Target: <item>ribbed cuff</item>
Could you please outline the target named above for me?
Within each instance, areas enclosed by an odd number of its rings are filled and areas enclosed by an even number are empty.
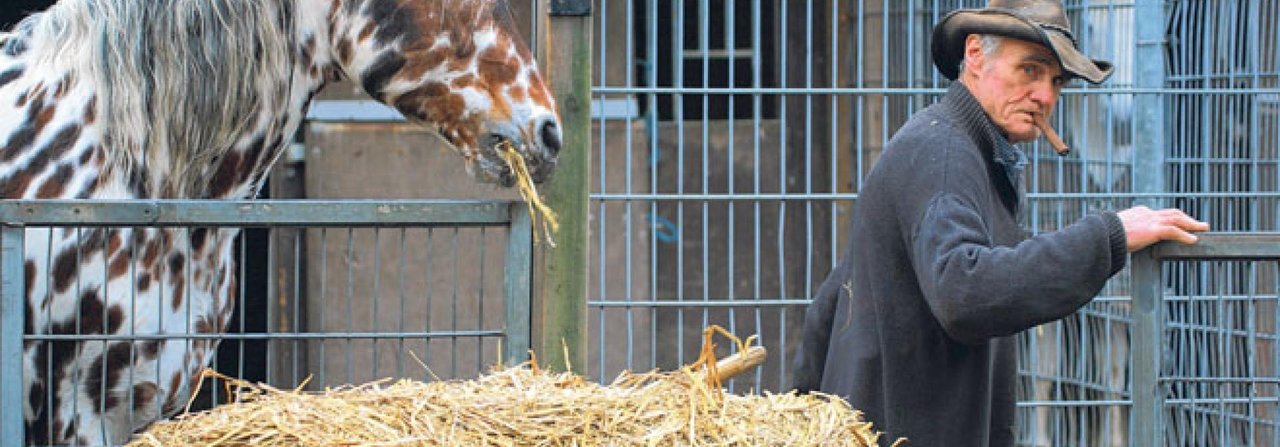
[[[1123,224],[1116,213],[1107,211],[1101,214],[1104,222],[1108,228],[1108,235],[1111,252],[1111,274],[1113,275],[1123,269],[1126,263],[1128,254],[1127,245],[1127,239]]]

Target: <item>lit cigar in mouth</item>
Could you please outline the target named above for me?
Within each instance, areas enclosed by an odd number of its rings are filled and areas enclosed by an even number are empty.
[[[1052,146],[1056,153],[1060,156],[1065,156],[1070,153],[1070,149],[1066,144],[1047,122],[1045,114],[1036,113],[1032,114],[1034,123],[1042,132],[1045,138]]]

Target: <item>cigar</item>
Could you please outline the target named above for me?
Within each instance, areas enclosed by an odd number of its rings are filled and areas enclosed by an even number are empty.
[[[1034,123],[1042,132],[1045,138],[1051,145],[1055,151],[1060,156],[1065,156],[1070,153],[1070,149],[1066,144],[1047,122],[1045,114],[1038,114],[1033,114],[1034,119]]]

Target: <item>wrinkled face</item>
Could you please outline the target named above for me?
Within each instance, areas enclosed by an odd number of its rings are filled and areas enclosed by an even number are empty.
[[[990,55],[983,54],[978,36],[970,35],[966,41],[965,55],[966,63],[965,84],[997,126],[1005,132],[1012,143],[1036,140],[1040,131],[1034,124],[1033,114],[1050,114],[1068,77],[1061,69],[1059,61],[1049,49],[1041,45],[1009,37]]]
[[[561,128],[553,97],[538,71],[533,56],[517,34],[505,1],[487,0],[345,0],[350,30],[336,43],[339,58],[370,95],[398,109],[406,118],[434,129],[463,156],[468,171],[478,180],[512,187],[516,179],[498,150],[511,145],[522,155],[534,181],[543,182],[553,171],[561,144]]]

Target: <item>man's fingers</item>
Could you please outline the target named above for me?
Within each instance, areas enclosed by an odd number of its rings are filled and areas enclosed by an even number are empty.
[[[1207,223],[1196,220],[1179,209],[1171,208],[1154,210],[1141,206],[1137,206],[1117,213],[1125,227],[1129,250],[1132,251],[1144,248],[1162,240],[1171,240],[1186,244],[1196,243],[1199,238],[1192,233],[1208,231],[1210,227]]]
[[[1174,208],[1169,208],[1156,211],[1156,215],[1160,216],[1162,221],[1166,224],[1178,227],[1183,230],[1195,232],[1206,231],[1210,228],[1206,222],[1199,221],[1191,217],[1181,210]]]
[[[1172,240],[1186,244],[1193,244],[1198,241],[1198,237],[1188,232],[1176,227],[1169,227],[1163,234],[1161,239]]]
[[[1184,230],[1189,231],[1200,232],[1209,230],[1209,224],[1204,222],[1200,221],[1183,214],[1174,218],[1172,224]]]

